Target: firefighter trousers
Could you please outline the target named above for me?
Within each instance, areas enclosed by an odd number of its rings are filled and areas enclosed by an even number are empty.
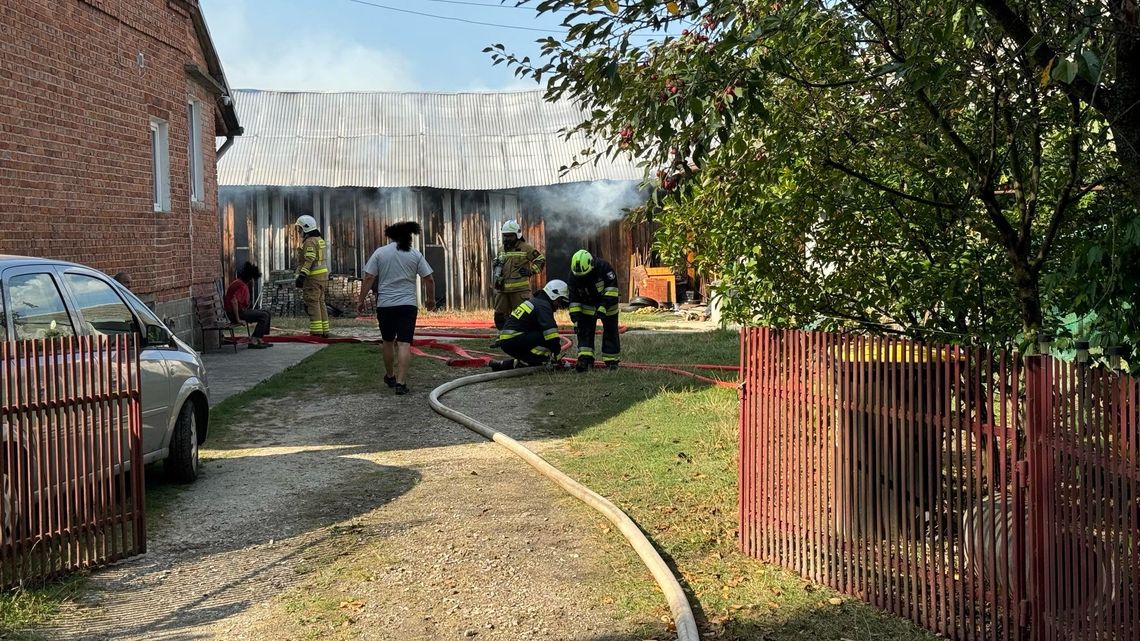
[[[603,330],[601,353],[603,362],[615,362],[620,361],[619,309],[616,302],[608,305],[596,307],[575,303],[570,304],[571,318],[575,326],[576,330],[579,357],[586,356],[595,358],[595,333],[598,319],[600,318]]]
[[[309,318],[309,330],[311,335],[329,334],[330,326],[327,307],[327,292],[328,280],[309,277],[304,280],[302,292],[306,313]]]
[[[501,340],[500,347],[506,354],[514,358],[519,364],[534,365],[541,365],[550,361],[552,353],[546,345],[546,340],[543,336],[543,332],[535,330]]]

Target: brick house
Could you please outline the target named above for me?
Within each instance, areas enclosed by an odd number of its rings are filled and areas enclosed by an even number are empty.
[[[0,0],[0,222],[0,252],[72,260],[111,273],[129,271],[133,290],[171,324],[171,328],[185,339],[195,339],[191,297],[212,291],[221,275],[217,209],[216,160],[241,131],[226,80],[197,0]],[[218,149],[217,138],[227,138]]]

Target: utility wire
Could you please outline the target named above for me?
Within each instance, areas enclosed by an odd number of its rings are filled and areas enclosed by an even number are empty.
[[[432,18],[452,21],[476,25],[543,33],[548,34],[557,34],[558,32],[553,30],[521,26],[517,25],[510,25],[465,19],[457,17],[434,14],[390,6],[363,0],[347,0],[351,2],[362,5],[408,14]],[[458,0],[452,0],[454,2],[459,4]]]
[[[536,8],[528,5],[517,5],[493,3],[475,2],[467,0],[427,0],[427,1],[447,4],[471,6],[492,8],[519,9],[537,12]],[[565,11],[564,9],[559,11]]]
[[[563,35],[563,32],[552,29],[547,29],[497,23],[473,20],[451,16],[430,13],[395,7],[365,0],[347,0],[347,1],[365,6],[413,15],[468,24],[541,33],[552,35]],[[437,2],[488,7],[500,6],[506,8],[525,8],[505,5],[494,5],[458,0],[429,0]],[[650,39],[672,35],[667,33],[659,33],[657,34],[635,34],[636,37],[646,38]]]

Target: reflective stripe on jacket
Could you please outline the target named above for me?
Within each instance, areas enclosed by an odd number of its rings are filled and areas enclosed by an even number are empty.
[[[306,276],[318,276],[327,275],[329,271],[326,259],[326,241],[318,236],[310,236],[305,238],[298,252],[298,274]]]
[[[530,290],[529,276],[520,273],[524,267],[529,269],[532,274],[541,271],[545,263],[545,256],[528,243],[520,240],[513,249],[508,251],[502,246],[495,260],[501,274],[497,280],[502,282],[495,282],[495,288],[501,291],[508,292]]]
[[[550,351],[556,354],[560,351],[560,341],[552,303],[544,291],[540,291],[532,297],[515,308],[507,319],[499,336],[500,340],[507,340],[532,331],[538,331],[542,333],[545,345]]]
[[[569,275],[567,279],[571,312],[575,312],[575,307],[590,306],[597,307],[614,305],[615,310],[619,301],[619,292],[616,273],[609,263],[599,258],[595,258],[594,267],[589,273],[583,276]]]

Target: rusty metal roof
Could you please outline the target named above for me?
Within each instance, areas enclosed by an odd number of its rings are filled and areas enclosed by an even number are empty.
[[[544,102],[542,91],[483,93],[361,92],[293,92],[236,90],[236,107],[245,132],[219,162],[218,177],[220,186],[427,187],[461,190],[495,190],[600,180],[640,180],[644,172],[630,159],[591,161],[563,176],[558,170],[591,145],[580,133],[566,140],[560,132],[582,121],[582,112],[568,102]]]

